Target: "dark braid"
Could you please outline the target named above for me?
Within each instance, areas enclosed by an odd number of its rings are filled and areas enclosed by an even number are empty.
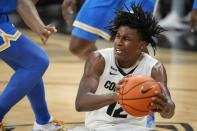
[[[158,23],[154,17],[148,12],[144,12],[142,8],[142,2],[141,2],[136,5],[135,6],[135,2],[131,2],[131,7],[133,11],[132,14],[126,6],[125,4],[125,8],[126,7],[128,11],[127,12],[120,10],[116,10],[115,14],[117,15],[111,23],[114,24],[105,28],[109,30],[110,30],[112,38],[116,38],[115,37],[120,26],[127,26],[134,29],[137,29],[141,36],[141,39],[149,44],[150,42],[155,54],[156,48],[156,42],[154,41],[154,37],[157,38],[162,36],[160,33],[164,31],[165,31],[162,27],[158,25]]]

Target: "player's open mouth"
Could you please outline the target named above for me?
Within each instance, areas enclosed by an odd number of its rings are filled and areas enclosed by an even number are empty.
[[[118,54],[122,54],[124,52],[120,49],[115,49],[116,53]]]

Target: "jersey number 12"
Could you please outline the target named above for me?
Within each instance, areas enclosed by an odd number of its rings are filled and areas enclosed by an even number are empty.
[[[122,111],[123,113],[123,109],[121,107],[115,110],[114,110],[117,103],[116,101],[115,103],[114,103],[110,105],[109,106],[106,113],[111,116],[113,117],[120,118],[127,118],[127,114],[121,114]]]

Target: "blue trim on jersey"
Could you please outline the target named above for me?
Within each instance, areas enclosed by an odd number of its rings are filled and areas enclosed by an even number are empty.
[[[194,0],[193,5],[193,9],[197,9],[197,0]]]
[[[0,14],[0,29],[7,34],[12,35],[14,35],[17,31],[17,29],[13,27],[13,25],[9,18],[8,18],[7,14]],[[3,45],[5,41],[4,42],[3,37],[1,33],[0,35],[0,46],[2,46]]]
[[[17,7],[17,1],[19,0],[0,0],[0,11],[1,15],[3,13],[7,14],[10,13],[14,13],[16,11]]]

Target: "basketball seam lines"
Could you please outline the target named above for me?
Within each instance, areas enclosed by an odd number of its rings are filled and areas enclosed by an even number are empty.
[[[150,98],[155,96],[157,95],[152,95],[154,96],[150,96],[141,98],[135,98],[123,99],[123,98],[119,100],[132,100],[143,99]]]
[[[120,93],[121,95],[125,95],[126,94],[141,84],[149,82],[156,82],[153,80],[147,80],[149,81],[144,81],[140,83],[139,83],[130,89],[125,93]],[[123,87],[123,89],[124,89],[124,88]]]
[[[125,104],[120,104],[124,106],[126,106],[124,105],[128,106],[128,107],[133,109],[134,110],[142,112],[151,112],[149,110],[147,111],[140,110],[133,107],[129,105]]]

